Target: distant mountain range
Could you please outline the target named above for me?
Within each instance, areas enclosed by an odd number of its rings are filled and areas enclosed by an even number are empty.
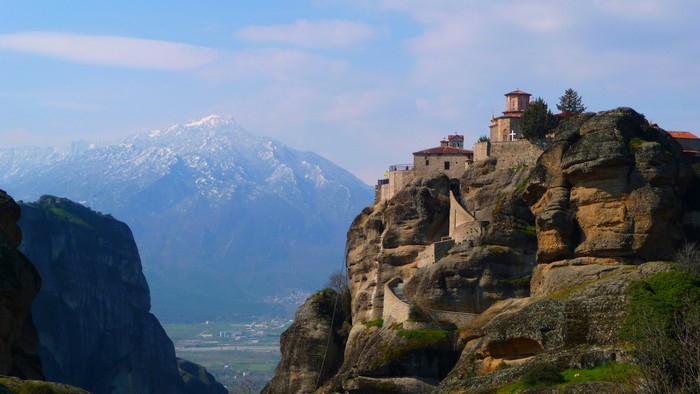
[[[163,322],[226,318],[247,318],[255,315],[282,313],[285,306],[262,301],[300,290],[312,291],[321,287],[331,272],[342,268],[345,234],[354,216],[372,201],[372,189],[353,175],[314,153],[297,151],[273,140],[251,135],[232,119],[213,115],[191,123],[134,135],[118,143],[103,145],[78,142],[67,148],[6,148],[0,150],[1,187],[17,199],[32,201],[44,194],[66,197],[124,221],[132,228],[138,244],[153,297],[153,310]]]

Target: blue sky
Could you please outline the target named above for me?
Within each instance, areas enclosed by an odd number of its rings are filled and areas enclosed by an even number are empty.
[[[132,133],[166,127],[215,114],[233,117],[253,134],[270,136],[298,149],[316,151],[372,184],[388,165],[412,161],[411,152],[436,145],[446,134],[463,133],[470,142],[487,133],[491,113],[504,110],[504,93],[519,88],[543,98],[554,108],[565,88],[577,89],[589,110],[598,111],[626,105],[634,108],[667,130],[699,131],[700,51],[700,6],[692,0],[508,1],[327,0],[305,1],[132,1],[110,2],[80,1],[0,1],[0,135],[4,146],[65,145],[74,140],[115,141]]]

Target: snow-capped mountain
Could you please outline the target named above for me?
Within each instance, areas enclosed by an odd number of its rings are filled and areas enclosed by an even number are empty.
[[[340,268],[346,231],[354,215],[371,202],[371,189],[354,176],[314,153],[297,151],[273,140],[251,135],[232,119],[214,115],[186,124],[134,135],[114,144],[98,145],[79,141],[66,148],[9,148],[0,150],[1,187],[16,198],[33,201],[44,193],[68,198],[114,216],[130,225],[136,237],[153,294],[154,310],[166,319],[199,318],[194,308],[205,318],[215,318],[209,314],[244,314],[247,308],[259,309],[258,299],[290,289],[312,290],[321,286],[330,272]]]

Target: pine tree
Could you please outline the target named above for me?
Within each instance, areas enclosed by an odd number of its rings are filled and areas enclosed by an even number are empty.
[[[574,89],[570,88],[565,91],[564,95],[559,98],[560,101],[556,108],[563,113],[572,113],[576,114],[584,112],[586,108],[582,103],[582,99]]]
[[[533,101],[530,104],[523,114],[520,124],[520,130],[523,137],[529,140],[535,140],[544,138],[547,132],[556,127],[557,121],[556,117],[551,112],[543,99],[538,97]]]

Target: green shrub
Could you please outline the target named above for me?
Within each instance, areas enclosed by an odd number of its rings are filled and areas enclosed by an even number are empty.
[[[527,185],[529,180],[529,176],[525,178],[515,186],[518,191],[520,191],[524,190]]]
[[[687,301],[695,303],[700,302],[700,280],[692,274],[676,271],[669,271],[660,273],[634,283],[630,288],[629,292],[630,302],[628,306],[628,314],[624,322],[622,333],[624,338],[633,340],[638,339],[643,341],[642,334],[637,331],[638,323],[643,320],[659,322],[668,332],[676,314]]]
[[[639,375],[639,367],[631,364],[606,363],[595,367],[582,369],[572,368],[559,372],[555,368],[551,368],[553,371],[552,376],[557,381],[556,373],[560,374],[563,380],[550,383],[546,383],[542,382],[537,379],[528,379],[529,384],[525,383],[525,376],[515,382],[506,385],[497,390],[498,393],[518,393],[524,390],[539,387],[555,385],[567,386],[567,385],[586,382],[611,382],[623,384],[629,381],[635,381]],[[543,374],[534,369],[527,374],[540,375]]]
[[[529,275],[518,278],[511,279],[499,281],[500,283],[508,285],[518,286],[522,286],[529,285],[531,280],[531,275]]]
[[[434,329],[418,329],[414,330],[399,330],[397,334],[398,336],[406,338],[414,342],[428,344],[436,343],[446,339],[451,331],[446,330]]]
[[[536,237],[536,230],[535,226],[529,225],[524,225],[518,224],[515,229],[523,233],[528,236],[537,238]]]
[[[370,321],[364,322],[363,323],[367,328],[374,327],[379,327],[379,328],[383,327],[384,320],[382,319],[384,318],[378,318]]]

